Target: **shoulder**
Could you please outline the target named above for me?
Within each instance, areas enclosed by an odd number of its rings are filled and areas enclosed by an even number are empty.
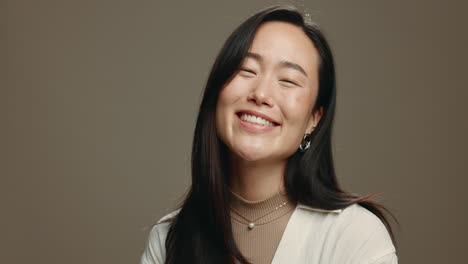
[[[149,242],[151,243],[155,243],[160,242],[164,244],[165,240],[165,238],[168,232],[173,218],[177,216],[177,215],[181,209],[180,208],[178,209],[173,211],[165,215],[158,220],[156,224],[153,225],[149,234]]]
[[[155,223],[151,229],[149,236],[149,241],[152,242],[156,242],[157,239],[163,242],[162,240],[164,239],[168,232],[173,218],[177,216],[181,209],[180,208],[178,209],[173,211],[165,215],[158,220],[156,224]]]
[[[358,204],[351,205],[343,209],[329,210],[311,207],[299,203],[298,208],[303,209],[306,213],[310,218],[318,218],[325,224],[331,228],[338,230],[342,232],[346,230],[352,231],[357,234],[362,234],[362,232],[373,232],[381,230],[386,230],[386,228],[382,221],[374,214],[370,211]]]
[[[180,212],[181,208],[180,208],[178,209],[177,209],[165,215],[157,221],[157,224],[163,223],[169,220],[170,220],[176,216]]]
[[[383,225],[383,222],[374,214],[365,208],[358,204],[354,204],[347,207],[343,209],[330,210],[312,207],[302,204],[298,204],[298,208],[307,213],[304,214],[311,216],[318,217],[327,221],[333,222],[335,226],[337,225],[343,227],[351,224],[366,227],[375,227]]]
[[[341,228],[352,231],[356,234],[365,234],[369,235],[374,234],[379,234],[386,238],[390,239],[390,236],[385,225],[382,220],[369,210],[358,204],[354,204],[347,207],[341,212],[337,222]]]
[[[336,220],[334,233],[336,240],[336,246],[340,248],[345,252],[353,252],[353,258],[360,259],[365,259],[372,263],[380,259],[385,256],[394,256],[395,250],[392,240],[388,231],[382,220],[373,213],[367,209],[358,204],[354,204],[344,209],[339,214]]]
[[[321,242],[326,255],[333,259],[332,263],[339,263],[348,261],[350,263],[371,263],[382,260],[383,257],[396,259],[395,248],[385,225],[375,214],[358,204],[353,204],[343,209],[333,210],[328,210],[318,209],[306,206],[302,206],[310,217],[311,229],[318,229],[314,234],[314,239],[321,237]],[[381,262],[384,263],[395,263],[393,262]]]
[[[165,215],[157,221],[157,223],[153,225],[149,233],[146,247],[141,258],[141,264],[155,264],[164,263],[165,257],[165,242],[171,223],[171,219],[175,217],[179,212],[180,208]]]
[[[337,219],[337,223],[339,223],[342,228],[354,228],[360,230],[370,230],[374,231],[378,230],[387,229],[380,218],[379,218],[373,213],[359,204],[353,204],[342,210]]]

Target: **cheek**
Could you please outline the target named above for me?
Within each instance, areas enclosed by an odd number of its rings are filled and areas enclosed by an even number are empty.
[[[221,89],[216,106],[216,124],[218,136],[225,141],[229,133],[227,130],[228,124],[232,118],[231,114],[232,114],[234,107],[235,103],[241,98],[239,93],[239,89],[236,89],[232,82]]]
[[[304,135],[308,119],[310,116],[310,110],[311,110],[313,101],[309,93],[306,95],[303,93],[299,94],[295,94],[294,96],[283,96],[282,110],[284,114],[286,122],[287,128],[284,132],[287,137],[288,155],[292,155],[297,149]]]
[[[229,110],[233,109],[236,104],[243,100],[248,92],[248,84],[240,78],[235,77],[231,82],[224,86],[220,92],[218,100],[217,109],[223,113],[227,112]]]
[[[300,94],[300,93],[289,96],[283,96],[283,110],[287,120],[293,123],[303,123],[307,117],[313,105],[313,101],[310,95]]]
[[[228,87],[224,87],[224,88],[221,92],[218,98],[216,109],[216,116],[217,122],[220,122],[225,121],[227,113],[235,100],[235,95],[231,93],[233,91],[227,88],[230,88]]]
[[[226,96],[225,98],[222,93],[219,96],[216,108],[216,112],[215,116],[216,120],[216,125],[218,136],[223,137],[226,119],[226,109],[228,104]]]
[[[237,78],[235,76],[235,78],[221,89],[218,101],[223,105],[229,105],[238,100],[242,93],[242,87],[244,87]]]

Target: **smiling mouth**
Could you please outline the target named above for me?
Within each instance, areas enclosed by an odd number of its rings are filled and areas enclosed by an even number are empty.
[[[279,124],[273,121],[268,120],[250,113],[238,112],[236,114],[239,118],[240,120],[254,124],[259,125],[272,127],[277,126],[279,126]]]

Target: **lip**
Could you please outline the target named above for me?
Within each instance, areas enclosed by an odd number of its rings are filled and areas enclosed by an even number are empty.
[[[241,111],[237,111],[236,114],[239,117],[239,119],[242,114],[247,114],[257,116],[262,118],[274,124],[274,126],[276,126],[280,125],[280,123],[267,115],[256,111],[250,110],[239,110]]]
[[[236,114],[236,117],[239,124],[243,129],[249,132],[257,133],[261,133],[268,132],[278,127],[277,125],[273,126],[262,125],[249,122],[240,119],[240,115]]]

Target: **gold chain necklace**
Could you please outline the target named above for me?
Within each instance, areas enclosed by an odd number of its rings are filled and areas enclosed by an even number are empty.
[[[274,212],[286,204],[287,204],[287,201],[282,204],[276,207],[275,208],[275,209],[270,212],[269,212],[266,214],[253,220],[248,219],[235,210],[231,208],[231,210],[244,219],[248,222],[248,226],[249,230],[252,230],[255,226],[255,222],[256,222],[260,219]]]

